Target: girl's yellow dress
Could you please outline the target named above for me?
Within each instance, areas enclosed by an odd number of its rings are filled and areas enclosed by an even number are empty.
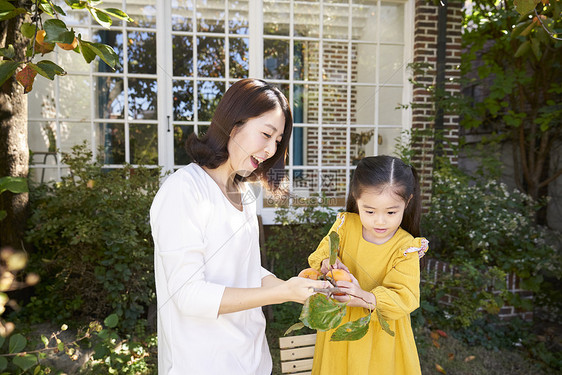
[[[312,373],[320,375],[365,375],[369,374],[386,375],[411,375],[422,374],[410,321],[410,313],[419,307],[420,259],[427,249],[428,241],[424,238],[416,238],[400,228],[390,240],[380,246],[364,240],[362,234],[362,225],[358,214],[350,213],[340,213],[331,230],[338,232],[340,238],[339,257],[357,279],[362,289],[371,292],[376,296],[377,308],[395,333],[394,338],[382,330],[375,313],[372,315],[368,332],[364,337],[356,341],[347,341],[335,342],[329,341],[333,331],[318,331]],[[329,257],[329,241],[327,235],[319,245],[316,251],[309,256],[309,265],[319,270],[322,260]],[[366,316],[370,311],[359,307],[347,307],[347,312],[340,325]]]

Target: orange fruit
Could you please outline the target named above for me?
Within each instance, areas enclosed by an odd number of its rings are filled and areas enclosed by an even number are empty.
[[[341,281],[345,281],[352,282],[352,279],[350,274],[346,271],[342,269],[332,269],[326,273],[326,277],[329,279],[333,280],[334,282]],[[338,296],[345,295],[346,294],[340,293],[334,293],[334,295],[340,295]]]
[[[44,41],[44,39],[46,35],[46,31],[44,30],[38,30],[36,36],[36,42],[41,45],[49,45],[50,43]]]
[[[298,277],[299,277],[316,280],[322,275],[319,271],[313,268],[305,268],[307,269],[303,269],[298,275]]]
[[[77,37],[76,39],[75,37],[72,43],[57,43],[57,45],[61,48],[65,50],[73,50],[77,47],[78,43]]]

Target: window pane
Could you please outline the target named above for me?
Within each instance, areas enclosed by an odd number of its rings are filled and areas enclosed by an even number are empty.
[[[97,131],[97,142],[102,148],[101,156],[102,160],[105,164],[121,164],[125,163],[125,147],[124,124],[112,123],[99,123]]]
[[[91,80],[89,76],[84,76],[73,75],[62,78],[63,81],[59,81],[59,101],[60,117],[87,120],[91,119],[91,94],[92,96]]]
[[[193,76],[193,53],[192,36],[181,36],[176,35],[172,36],[173,70],[173,76]]]
[[[281,3],[276,0],[263,0],[263,17],[264,21],[263,30],[264,35],[279,35],[288,36],[289,34],[290,10],[288,2]]]
[[[28,121],[28,136],[29,138],[28,143],[30,151],[32,154],[30,164],[45,164],[50,163],[55,164],[54,157],[52,160],[48,160],[49,153],[54,154],[57,149],[56,141],[57,135],[56,121],[46,121],[42,122]]]
[[[223,38],[208,37],[200,36],[197,39],[197,63],[198,75],[206,77],[225,77],[225,65],[224,63],[225,59],[224,44],[225,42]]]
[[[154,79],[129,79],[128,98],[128,115],[129,119],[157,119],[157,81]]]
[[[334,127],[322,126],[322,165],[335,165],[346,166],[346,150],[347,148],[346,127]]]
[[[347,99],[348,95],[347,90],[347,86],[341,85],[325,85],[323,89],[322,106],[322,124],[347,124]]]
[[[33,118],[56,118],[55,81],[37,77],[33,85],[33,90],[27,94],[29,99],[28,110],[28,117]]]
[[[229,25],[230,33],[247,35],[249,32],[249,6],[247,0],[230,0],[229,3]]]
[[[293,114],[295,123],[299,123],[318,124],[319,87],[318,85],[308,84],[301,85],[296,83],[294,86],[294,97]]]
[[[91,148],[91,131],[92,129],[90,123],[78,122],[61,122],[60,125],[60,148],[62,152],[71,152],[73,146],[81,144],[85,141],[87,145]]]
[[[303,129],[303,143],[305,146],[303,152],[303,165],[312,166],[316,166],[319,164],[318,141],[319,137],[318,128],[316,127],[307,127]]]
[[[348,39],[348,22],[349,8],[347,4],[340,5],[324,5],[323,24],[323,37],[327,39]]]
[[[201,121],[210,121],[219,102],[222,96],[225,91],[225,86],[224,82],[198,81],[198,119]]]
[[[156,56],[156,34],[151,32],[128,32],[128,68],[130,73],[156,74],[156,65],[157,61]]]
[[[59,61],[59,65],[65,69],[68,73],[81,72],[90,72],[90,64],[86,63],[82,55],[73,51],[64,51],[59,49],[58,57]],[[80,34],[84,40],[91,40],[89,30],[82,28],[74,28],[76,35]]]
[[[193,23],[192,19],[193,15],[193,2],[190,0],[171,0],[172,14],[172,30],[177,31],[191,31],[194,29],[192,27]]]
[[[106,44],[112,47],[119,57],[119,66],[115,66],[115,71],[111,68],[104,62],[97,57],[96,58],[94,66],[94,71],[101,72],[122,73],[124,64],[123,53],[123,35],[121,32],[112,30],[96,30],[92,35],[92,40],[93,42]]]
[[[97,77],[93,80],[96,84],[94,94],[96,108],[95,109],[95,115],[97,118],[108,119],[124,119],[124,104],[125,94],[123,88],[123,79],[110,77]]]
[[[249,38],[230,38],[230,52],[229,50],[230,58],[230,71],[229,73],[231,78],[244,78],[248,77],[249,73]]]
[[[381,42],[391,42],[404,43],[404,4],[388,3],[381,3],[381,13],[380,22]]]
[[[224,0],[197,0],[196,5],[197,31],[201,32],[224,33],[225,31],[225,4]]]
[[[381,87],[379,93],[379,124],[384,125],[400,125],[402,122],[402,111],[396,107],[400,106],[403,102],[402,97],[402,88],[398,87]]]
[[[380,57],[381,61],[380,66],[380,79],[381,83],[400,84],[404,82],[403,74],[404,70],[403,54],[404,48],[403,46],[399,46],[381,45]]]
[[[302,3],[304,2],[294,2],[294,36],[313,37],[319,37],[319,23],[320,19],[319,14],[319,4],[316,2]]]
[[[174,120],[183,121],[192,121],[194,116],[193,83],[192,81],[173,81],[173,106]]]
[[[292,193],[295,197],[295,199],[304,198],[309,198],[316,195],[319,190],[319,174],[317,170],[299,170],[297,169],[293,171],[293,176]],[[302,203],[306,203],[303,199]]]
[[[320,174],[321,193],[323,193],[329,201],[332,206],[344,206],[346,199],[346,187],[348,183],[347,172],[345,169],[332,170],[322,170]]]
[[[352,97],[351,124],[362,124],[366,125],[375,123],[375,102],[376,86],[352,86]]]
[[[158,164],[158,139],[157,124],[131,124],[129,128],[129,134],[130,140],[129,144],[130,150],[130,162],[133,164],[143,164],[145,165],[150,164],[154,165]]]
[[[396,128],[379,128],[378,133],[379,133],[378,140],[378,154],[394,155],[396,151],[397,139],[400,137],[402,129],[400,126]]]
[[[375,128],[351,128],[350,137],[350,160],[352,165],[356,165],[361,159],[367,156],[372,156],[374,148],[374,136]]]
[[[188,137],[193,133],[193,125],[174,125],[174,165],[187,165],[193,161],[186,151],[185,145]]]
[[[354,74],[353,82],[364,83],[376,83],[376,70],[377,66],[376,61],[376,44],[353,44],[354,52],[352,59]]]
[[[378,29],[377,31],[376,1],[366,1],[361,4],[354,5],[352,12],[352,37],[354,40],[358,40],[376,42]]]
[[[294,66],[293,75],[295,80],[313,81],[317,81],[319,76],[318,74],[319,70],[319,43],[311,41],[302,41],[294,40],[294,60],[293,64]]]
[[[342,82],[347,82],[348,72],[348,44],[340,42],[324,42],[323,57],[323,73],[325,81]]]
[[[285,40],[280,40],[264,39],[264,75],[265,79],[289,79],[289,41]]]
[[[156,26],[156,0],[134,0],[136,1],[126,0],[124,10],[134,21],[134,25],[138,27],[155,28]]]

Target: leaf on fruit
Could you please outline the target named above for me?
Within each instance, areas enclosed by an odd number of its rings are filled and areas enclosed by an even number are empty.
[[[332,335],[330,341],[353,341],[361,339],[368,332],[371,316],[370,314],[355,321],[348,322],[342,325],[335,330]]]
[[[51,61],[47,60],[43,60],[35,64],[29,63],[28,66],[35,70],[38,73],[48,79],[53,80],[57,74],[61,76],[67,75],[63,68],[59,66]]]
[[[15,72],[20,64],[20,63],[7,60],[1,60],[0,63],[0,86],[4,84]]]
[[[336,262],[339,245],[340,240],[339,236],[337,232],[333,231],[329,233],[330,251],[330,257],[329,261],[330,265],[332,265]]]
[[[325,296],[324,294],[315,294],[307,299],[301,311],[300,319],[304,325],[310,328],[325,331],[337,327],[340,323],[346,313],[346,304],[338,302]]]
[[[14,357],[12,361],[15,365],[19,367],[24,371],[28,370],[30,368],[36,364],[37,364],[37,358],[35,355],[27,354],[26,355]]]
[[[24,93],[26,94],[28,93],[32,90],[34,81],[37,74],[37,71],[33,69],[28,65],[25,66],[25,67],[16,74],[16,79],[24,88]]]
[[[516,10],[519,14],[524,15],[532,11],[541,0],[514,0],[514,5],[516,9]]]
[[[66,25],[63,21],[56,19],[50,19],[44,22],[44,30],[46,31],[45,42],[54,43],[67,43],[69,44],[73,42],[75,36],[73,31],[69,31]]]
[[[288,328],[284,334],[285,336],[288,335],[288,334],[301,329],[304,328],[304,324],[302,322],[298,322],[292,325],[292,326]]]
[[[378,309],[375,309],[377,316],[379,322],[383,330],[389,334],[389,335],[393,336],[395,335],[394,331],[391,330],[389,325],[387,321],[384,319],[382,315]]]

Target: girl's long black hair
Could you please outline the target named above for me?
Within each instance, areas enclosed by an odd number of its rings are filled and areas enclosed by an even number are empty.
[[[346,211],[356,213],[358,213],[357,201],[364,189],[369,188],[382,189],[390,187],[394,193],[401,197],[407,203],[401,225],[402,228],[415,237],[420,237],[421,202],[420,185],[417,171],[413,166],[405,164],[401,159],[386,155],[376,156],[363,158],[358,164],[351,179],[349,195],[347,201]]]

